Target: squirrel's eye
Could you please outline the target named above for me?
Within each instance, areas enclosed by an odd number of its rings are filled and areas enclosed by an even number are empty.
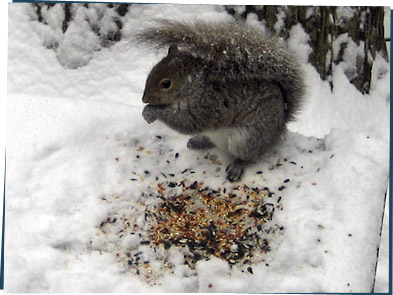
[[[166,78],[165,78],[161,80],[160,83],[160,87],[163,89],[170,89],[172,85],[172,83],[170,79]]]

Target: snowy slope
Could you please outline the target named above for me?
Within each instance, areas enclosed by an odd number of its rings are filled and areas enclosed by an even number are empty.
[[[9,32],[6,223],[5,289],[10,292],[295,292],[369,292],[373,286],[377,252],[388,173],[389,127],[389,66],[381,59],[376,64],[375,73],[383,73],[374,82],[371,95],[361,95],[346,80],[340,68],[335,71],[335,91],[331,93],[327,84],[321,81],[310,65],[304,64],[308,85],[307,104],[298,121],[292,124],[282,146],[251,166],[246,172],[241,185],[267,187],[274,194],[266,199],[275,206],[273,219],[263,228],[271,249],[267,254],[257,255],[252,263],[230,265],[225,261],[214,257],[198,261],[194,269],[184,264],[184,249],[173,246],[167,250],[143,243],[150,224],[142,215],[157,205],[157,198],[149,197],[148,193],[156,194],[157,183],[197,181],[212,189],[234,190],[239,184],[230,184],[225,179],[225,168],[230,160],[214,148],[208,153],[186,150],[187,137],[176,133],[159,123],[148,125],[140,115],[143,107],[141,96],[146,75],[159,56],[136,47],[126,39],[109,48],[94,51],[94,40],[86,47],[74,51],[69,40],[63,40],[62,60],[82,61],[85,65],[75,69],[65,68],[59,64],[59,54],[42,45],[59,37],[30,19],[28,5],[12,4],[9,10]],[[226,19],[225,13],[216,6],[141,5],[129,12],[131,18],[125,26],[129,33],[147,16],[160,16],[170,11],[174,17],[188,17],[192,15],[207,19]],[[293,49],[303,56],[306,39],[301,30],[294,30],[291,40]],[[128,254],[148,262],[142,266],[128,263]],[[269,227],[279,227],[279,231],[266,232]]]

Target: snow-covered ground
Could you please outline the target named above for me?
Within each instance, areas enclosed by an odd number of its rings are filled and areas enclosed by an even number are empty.
[[[308,89],[305,106],[297,121],[291,124],[283,145],[247,169],[241,183],[231,184],[225,180],[225,168],[229,160],[225,155],[214,149],[208,152],[189,151],[186,147],[187,137],[176,133],[160,123],[148,125],[141,116],[143,105],[141,99],[146,75],[164,53],[148,52],[133,45],[130,36],[149,17],[171,16],[175,18],[196,17],[209,20],[224,20],[230,17],[218,6],[135,5],[129,10],[122,41],[98,51],[99,41],[85,30],[85,11],[80,8],[78,22],[72,25],[64,36],[58,30],[60,19],[56,8],[47,15],[50,23],[46,26],[33,20],[30,5],[12,3],[9,7],[9,40],[8,85],[5,290],[9,292],[311,292],[370,292],[373,288],[388,175],[389,146],[390,72],[389,64],[379,57],[375,63],[370,95],[361,95],[344,76],[345,63],[335,68],[333,77],[335,86],[333,94],[327,83],[322,81],[307,60],[307,37],[299,27],[293,29],[289,44],[303,62]],[[214,190],[237,191],[238,186],[267,188],[274,194],[263,199],[275,207],[273,218],[261,229],[271,248],[266,254],[255,253],[254,259],[248,263],[231,265],[213,256],[199,261],[191,268],[185,264],[184,248],[173,245],[168,249],[145,243],[152,223],[144,216],[158,205],[157,184],[197,182]],[[378,292],[387,291],[388,270],[383,266],[378,275]],[[386,262],[388,233],[384,231],[382,253]],[[49,48],[57,43],[57,51]],[[174,193],[167,190],[167,198]],[[274,226],[281,230],[269,231]]]

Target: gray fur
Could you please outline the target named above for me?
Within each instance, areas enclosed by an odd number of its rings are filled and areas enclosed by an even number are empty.
[[[227,178],[231,181],[239,180],[247,163],[257,158],[277,143],[284,132],[286,123],[294,118],[294,114],[299,110],[304,92],[304,86],[300,69],[294,57],[273,37],[264,37],[257,31],[244,25],[232,23],[216,24],[197,22],[190,23],[164,20],[159,22],[158,26],[139,33],[137,39],[142,43],[157,47],[170,47],[168,55],[152,69],[147,80],[143,101],[148,103],[141,115],[150,123],[158,119],[173,129],[185,134],[196,135],[199,139],[206,138],[201,144],[205,147],[217,147],[225,150],[236,159],[227,168]],[[199,148],[197,143],[190,144],[190,148]],[[220,140],[218,135],[222,135],[225,140]]]

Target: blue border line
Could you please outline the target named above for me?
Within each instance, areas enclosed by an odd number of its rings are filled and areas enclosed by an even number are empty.
[[[392,122],[391,103],[390,105],[390,158],[389,162],[390,166],[389,173],[389,291],[388,289],[389,294],[392,294],[392,259],[391,255],[392,251],[392,240],[391,236],[392,230],[392,219],[393,221],[392,212],[392,207],[393,209],[392,200],[392,188],[393,190],[392,183],[393,185],[392,176],[392,165],[393,155],[391,141],[392,143]],[[390,29],[390,37],[391,39],[393,28],[393,19],[392,21],[393,14],[393,10],[391,10]],[[390,44],[390,70],[392,67],[392,53],[393,53],[391,41]],[[391,75],[390,78],[390,89],[392,89],[393,83],[393,79]]]
[[[6,179],[6,153],[5,151],[4,174],[4,184],[3,201],[2,228],[2,232],[1,251],[1,257],[0,276],[0,290],[4,290],[4,246],[5,222],[5,199]]]

